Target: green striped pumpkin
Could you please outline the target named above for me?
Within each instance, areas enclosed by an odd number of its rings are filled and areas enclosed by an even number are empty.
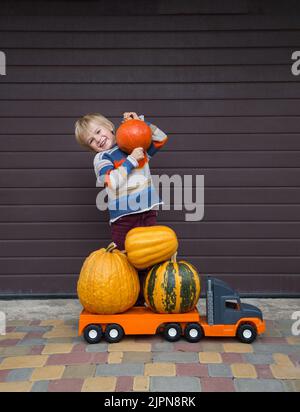
[[[195,267],[186,261],[176,261],[176,252],[172,257],[170,261],[168,261],[154,265],[149,272],[146,278],[144,286],[144,295],[146,303],[154,312],[161,313],[184,313],[194,309],[200,297],[200,277]]]

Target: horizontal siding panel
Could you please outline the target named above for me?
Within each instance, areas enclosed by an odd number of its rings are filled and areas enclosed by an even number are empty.
[[[196,47],[207,48],[218,47],[216,48],[251,47],[298,47],[300,42],[300,32],[297,30],[290,30],[282,31],[278,30],[266,31],[262,30],[250,31],[225,31],[203,32],[199,31],[191,32],[171,32],[173,34],[161,32],[112,32],[64,32],[18,32],[2,31],[1,36],[1,47],[5,49],[10,48],[56,48],[90,48],[126,48],[134,44],[135,48],[192,48]]]
[[[300,222],[192,222],[167,223],[177,234],[178,239],[213,239],[217,238],[236,239],[242,238],[251,239],[298,239],[300,231]],[[111,237],[110,230],[108,223],[108,212],[102,212],[107,214],[107,219],[105,223],[77,222],[69,223],[63,222],[41,223],[0,223],[0,240],[47,239],[95,239],[100,242]],[[159,216],[158,220],[161,225],[166,223]]]
[[[221,49],[215,48],[211,50],[197,48],[193,49],[169,50],[168,48],[164,49],[140,49],[130,48],[114,50],[97,48],[84,50],[72,50],[49,49],[45,50],[27,49],[3,49],[9,56],[9,66],[31,66],[35,65],[42,66],[93,66],[97,65],[105,66],[114,65],[118,66],[130,65],[142,66],[159,64],[168,66],[173,65],[229,65],[282,64],[286,65],[290,61],[294,48],[292,47],[284,48],[251,48]]]
[[[14,31],[19,30],[31,32],[32,30],[49,32],[56,31],[94,31],[92,32],[105,31],[113,32],[120,31],[134,31],[138,32],[149,31],[163,31],[167,32],[172,31],[202,31],[211,30],[215,31],[232,30],[297,30],[299,27],[299,20],[297,15],[273,16],[266,17],[261,15],[232,15],[224,20],[224,16],[212,15],[185,15],[185,17],[173,15],[173,17],[160,15],[154,16],[143,16],[143,18],[137,18],[134,16],[101,16],[88,16],[84,15],[76,16],[50,16],[28,16],[25,18],[20,16],[0,17],[0,31]],[[231,13],[235,11],[231,9]]]
[[[283,168],[285,167],[296,168],[300,166],[300,151],[294,151],[289,151],[223,151],[207,151],[203,152],[187,151],[162,151],[151,159],[150,164],[151,168],[174,168],[174,165],[179,168],[185,168],[188,162],[189,168],[240,168]],[[94,155],[83,151],[81,152],[63,153],[51,152],[53,153],[33,152],[20,153],[12,152],[0,153],[0,169],[12,169],[16,168],[21,169],[74,169],[89,169],[92,165]],[[171,138],[168,142],[170,149],[171,143]]]
[[[72,116],[81,117],[84,113],[101,112],[105,107],[105,114],[107,118],[121,116],[128,106],[135,112],[145,114],[145,118],[172,116],[251,116],[299,116],[300,99],[284,99],[272,100],[268,99],[246,100],[239,99],[233,100],[216,100],[151,100],[133,101],[129,100],[121,101],[108,100],[84,101],[34,101],[26,100],[14,101],[4,100],[0,101],[0,117],[67,117]]]
[[[77,297],[76,289],[78,278],[78,274],[64,274],[62,275],[48,274],[41,275],[23,275],[7,276],[3,275],[2,279],[5,286],[1,290],[1,295],[9,294],[18,295],[28,294],[31,298],[35,294],[51,295],[52,294],[73,294]],[[275,291],[280,291],[279,295],[300,295],[299,282],[299,276],[295,276],[291,274],[287,274],[268,276],[263,274],[255,275],[251,274],[242,276],[238,275],[231,275],[218,274],[218,278],[226,282],[241,293],[241,296],[249,294],[249,290],[257,296],[262,294],[270,297],[270,290]]]
[[[263,295],[267,297],[271,295],[270,291],[277,291],[277,296],[279,291],[280,296],[289,295],[300,297],[300,288],[299,275],[287,274],[274,274],[268,276],[262,273],[258,275],[254,274],[244,274],[243,276],[231,274],[217,274],[216,277],[224,281],[233,288],[240,292],[241,296],[249,294],[249,291],[257,296]]]
[[[45,296],[54,295],[68,295],[73,294],[77,297],[77,287],[78,275],[70,274],[72,275],[64,274],[60,275],[46,274],[42,275],[17,275],[13,276],[9,275],[1,275],[2,285],[0,293],[0,298],[9,295],[15,297],[27,295],[31,298],[36,294],[41,294]]]
[[[249,152],[245,151],[228,151],[222,150],[224,151],[187,152],[183,151],[179,152],[163,152],[151,159],[152,167],[161,167],[171,168],[175,165],[180,168],[186,166],[187,162],[190,168],[196,167],[203,168],[223,168],[227,167],[232,168],[236,167],[241,168],[253,168],[300,167],[300,151],[270,151],[266,152],[258,151],[253,151]],[[11,162],[17,165],[19,162],[14,163],[13,161]],[[32,168],[34,165],[34,160],[32,163]]]
[[[170,139],[168,143],[162,150],[159,156],[155,156],[159,158],[162,153],[171,151],[182,150],[194,152],[221,150],[231,151],[248,150],[252,150],[256,151],[263,150],[269,151],[274,150],[283,151],[292,150],[300,150],[300,143],[299,134],[295,133],[257,133],[253,134],[243,133],[229,134],[231,133],[205,134],[201,133],[193,134],[174,134],[169,134]],[[11,151],[16,152],[20,151],[25,152],[46,152],[50,154],[53,152],[85,152],[84,156],[92,158],[94,155],[89,153],[78,144],[73,133],[61,135],[38,134],[36,135],[10,134],[0,134],[0,152],[7,152]]]
[[[279,186],[290,187],[299,185],[300,177],[300,168],[276,168],[248,169],[244,168],[224,169],[207,169],[198,167],[198,169],[189,168],[183,169],[174,168],[173,173],[180,176],[189,175],[194,176],[192,182],[196,184],[196,179],[195,175],[204,175],[205,183],[206,187],[222,186],[245,187],[251,187],[255,186],[262,187],[268,186],[273,187]],[[95,175],[93,169],[87,170],[56,169],[14,170],[9,170],[0,170],[0,186],[4,188],[35,187],[71,187],[76,188],[93,187],[96,183]],[[152,168],[152,174],[161,176],[163,174],[171,177],[173,172],[169,169],[160,169]]]
[[[175,133],[273,133],[300,133],[300,116],[280,117],[282,116],[272,117],[231,117],[206,117],[202,118],[196,117],[178,117],[148,118],[149,121],[157,125],[168,134]],[[74,129],[74,124],[77,118],[21,118],[16,117],[12,118],[1,118],[1,134],[26,134],[53,133],[55,134],[72,133]],[[111,120],[116,126],[120,124],[121,117],[111,117]]]
[[[196,257],[189,257],[179,254],[178,259],[187,260],[198,268],[201,273],[223,273],[244,275],[242,273],[248,273],[259,274],[261,273],[273,275],[280,274],[289,274],[291,273],[298,274],[299,270],[300,257],[234,257],[230,256],[224,257],[205,257],[200,254]],[[79,274],[83,263],[84,259],[74,257],[36,258],[18,258],[0,258],[0,275],[37,274],[57,274],[70,273]]]
[[[180,241],[180,246],[179,250],[181,255],[190,256],[275,256],[300,256],[300,239],[291,240],[281,239],[242,239],[237,240],[225,239],[207,239],[203,240],[195,239],[192,240],[184,239]],[[96,240],[82,240],[78,239],[62,240],[20,240],[0,241],[0,257],[79,257],[83,259],[94,251],[104,246],[110,242],[109,238],[100,241]]]
[[[143,67],[130,65],[118,67],[116,66],[80,66],[82,67],[36,66],[31,67],[25,66],[19,66],[7,67],[7,74],[4,80],[0,77],[0,85],[2,82],[19,83],[138,83],[203,83],[250,82],[281,82],[286,81],[297,82],[298,78],[291,73],[291,66],[288,60],[286,65],[272,65],[272,69],[267,65],[214,66],[160,66],[156,65]]]
[[[59,205],[46,206],[36,205],[31,205],[27,206],[0,206],[0,222],[95,222],[99,221],[102,222],[107,220],[107,216],[96,209],[96,206],[76,205],[67,206]],[[217,221],[221,222],[232,221],[300,221],[300,205],[209,205],[205,204],[203,221]],[[168,222],[176,221],[180,222],[185,220],[186,214],[195,213],[195,204],[186,204],[183,198],[184,205],[178,199],[175,205],[179,210],[173,210],[174,206],[170,205],[164,197],[165,202],[164,209],[159,211],[161,220]],[[201,205],[198,204],[199,211]]]
[[[100,0],[96,2],[87,0],[85,3],[85,11],[93,15],[109,16],[114,15],[126,16],[131,15],[149,15],[180,14],[184,13],[193,14],[221,14],[225,13],[231,15],[245,13],[251,10],[246,0],[227,0],[227,2],[221,2],[213,3],[208,0],[202,0],[199,4],[199,0],[190,0],[186,5],[178,0],[172,0],[172,2],[165,0],[154,0],[150,1],[133,0],[127,1],[125,6],[123,1],[117,0],[106,1]],[[39,2],[27,0],[21,3],[17,3],[4,1],[1,10],[1,14],[8,15],[24,15],[39,16],[48,15],[57,16],[61,15],[82,16],[83,11],[82,4],[75,1],[71,2],[63,1]],[[264,11],[264,8],[259,9]]]
[[[6,189],[0,188],[0,205],[89,205],[95,207],[96,197],[100,189],[96,188],[32,188],[8,188]],[[214,204],[238,204],[242,205],[261,204],[300,204],[300,187],[291,188],[281,187],[242,188],[244,187],[228,188],[216,187],[212,188],[204,187],[205,205]]]
[[[128,95],[132,100],[139,99],[235,99],[266,98],[270,99],[277,98],[300,98],[300,83],[293,82],[290,84],[286,82],[268,83],[268,87],[263,83],[237,83],[185,84],[176,83],[158,84],[143,84],[138,86],[134,84],[84,84],[84,88],[81,84],[16,84],[6,84],[1,81],[1,99],[9,100],[23,99],[58,100],[56,99],[71,100],[75,99],[84,100],[99,100],[99,95],[103,99],[128,100]]]

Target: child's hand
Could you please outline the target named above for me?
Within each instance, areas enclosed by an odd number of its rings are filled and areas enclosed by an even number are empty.
[[[125,121],[132,119],[132,118],[135,119],[139,120],[139,115],[138,117],[137,113],[133,112],[127,112],[123,113],[124,122]]]
[[[132,151],[131,156],[135,158],[138,161],[143,159],[144,157],[144,149],[141,147],[137,147],[139,148],[136,148]]]

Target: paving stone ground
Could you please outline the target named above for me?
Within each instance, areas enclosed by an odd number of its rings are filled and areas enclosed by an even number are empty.
[[[124,392],[183,392],[187,391],[204,392],[217,391],[234,392],[300,392],[300,337],[291,336],[291,325],[285,320],[267,321],[267,332],[250,345],[242,344],[232,338],[208,338],[194,344],[183,339],[174,343],[166,342],[162,336],[125,337],[122,341],[116,344],[110,344],[104,341],[94,345],[87,344],[82,337],[77,337],[77,319],[49,319],[29,321],[13,320],[8,322],[6,335],[0,335],[0,392],[12,391],[17,392],[77,392],[81,391]]]

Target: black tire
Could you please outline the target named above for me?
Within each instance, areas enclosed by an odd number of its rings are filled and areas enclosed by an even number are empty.
[[[120,325],[116,324],[108,324],[105,331],[105,338],[107,342],[112,343],[116,343],[120,341],[124,336],[124,331],[122,327]]]
[[[249,344],[253,342],[256,338],[257,337],[257,333],[256,329],[253,325],[249,324],[243,324],[239,326],[236,336],[242,343],[247,343]]]
[[[86,341],[90,344],[94,344],[99,343],[102,337],[102,329],[100,325],[95,325],[91,324],[93,325],[88,325],[84,330],[84,337]]]
[[[192,342],[197,342],[201,340],[204,336],[204,334],[203,330],[199,324],[195,323],[189,323],[186,327],[184,331],[184,335],[187,341]]]
[[[164,327],[163,334],[165,339],[170,342],[174,342],[179,340],[182,334],[182,329],[180,325],[181,324],[173,323],[169,323]]]

